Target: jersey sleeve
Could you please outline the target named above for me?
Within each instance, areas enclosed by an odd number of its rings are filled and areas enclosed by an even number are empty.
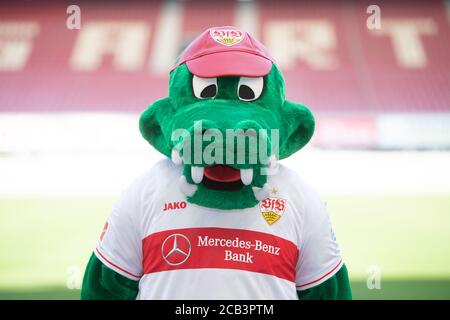
[[[143,273],[142,266],[142,246],[141,241],[139,191],[135,184],[133,184],[123,191],[114,205],[110,213],[97,246],[94,251],[98,259],[109,268],[126,277],[133,280],[139,280]]]
[[[303,196],[304,204],[304,210],[301,242],[299,247],[300,251],[297,267],[296,285],[298,291],[309,289],[324,282],[337,273],[343,264],[339,247],[336,241],[329,216],[325,204],[314,190],[308,187],[305,191]]]

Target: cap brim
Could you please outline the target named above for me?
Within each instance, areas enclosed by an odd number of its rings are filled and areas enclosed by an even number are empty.
[[[234,76],[257,77],[264,76],[271,72],[272,65],[272,61],[261,56],[250,53],[239,51],[224,51],[205,55],[195,59],[187,61],[186,64],[190,72],[197,76],[206,78],[210,77],[229,76]]]

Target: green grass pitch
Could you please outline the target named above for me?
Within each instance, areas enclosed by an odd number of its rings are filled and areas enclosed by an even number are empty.
[[[327,204],[344,259],[349,269],[355,299],[450,299],[450,196],[382,197],[326,197]],[[77,299],[80,293],[76,288],[80,281],[87,261],[96,243],[114,199],[105,197],[85,198],[52,198],[44,199],[22,198],[0,198],[0,299]],[[381,289],[368,289],[367,280],[375,269],[381,276]]]

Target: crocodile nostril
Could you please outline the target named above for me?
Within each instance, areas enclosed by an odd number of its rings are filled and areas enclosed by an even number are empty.
[[[197,121],[198,120],[194,121],[194,125],[189,129],[188,129],[191,133],[191,135],[199,136],[206,135],[213,135],[217,133],[215,131],[219,130],[219,126],[214,121],[206,120],[201,120]]]
[[[263,128],[262,127],[258,122],[251,120],[246,120],[239,122],[235,128],[237,135],[244,136],[255,137],[258,135],[258,131]]]
[[[237,135],[250,136],[256,136],[257,134],[255,129],[248,129],[244,131],[239,131],[238,130]]]
[[[194,131],[194,134],[199,135],[204,135],[207,131],[209,129],[204,129],[200,132],[201,131]]]
[[[211,135],[212,132],[210,131],[215,130],[217,129],[204,129],[200,132],[201,131],[196,131],[195,134],[200,135],[204,135],[208,136]]]

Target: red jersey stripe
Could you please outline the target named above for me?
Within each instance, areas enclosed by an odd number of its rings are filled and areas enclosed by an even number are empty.
[[[95,249],[95,250],[101,257],[103,259],[109,264],[113,267],[116,268],[121,271],[131,276],[139,279],[142,276],[136,275],[113,263],[108,259],[100,252],[98,248]]]
[[[342,259],[337,263],[338,264],[331,269],[333,270],[331,270],[319,278],[315,280],[308,283],[302,285],[298,285],[297,288],[299,288],[307,286],[315,283],[318,282],[329,275],[333,272],[341,265],[342,261]]]
[[[296,266],[299,254],[297,246],[291,241],[268,233],[239,229],[205,227],[203,228],[191,228],[168,230],[151,234],[143,240],[143,268],[145,274],[157,272],[185,269],[216,268],[249,271],[266,274],[290,281],[295,282],[296,272]]]

